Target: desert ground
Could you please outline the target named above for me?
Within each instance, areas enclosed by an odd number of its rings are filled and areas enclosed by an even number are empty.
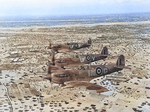
[[[34,27],[14,28],[0,28],[0,92],[0,112],[44,112],[149,112],[150,108],[150,56],[150,22],[139,22],[131,23],[125,22],[127,23],[109,23],[105,24],[64,26],[58,27],[40,27],[32,26]],[[107,88],[109,90],[108,92],[99,94],[95,91],[91,91],[87,90],[83,87],[77,88],[65,88],[61,87],[57,84],[53,84],[51,88],[50,81],[42,78],[46,73],[47,67],[52,55],[51,50],[47,48],[50,42],[53,44],[61,44],[69,42],[86,42],[88,38],[92,38],[92,45],[88,50],[87,48],[78,50],[73,52],[60,53],[56,54],[56,58],[69,57],[74,57],[78,55],[90,53],[100,53],[102,48],[105,46],[107,46],[110,56],[105,60],[101,60],[96,63],[94,62],[91,64],[103,64],[107,61],[115,60],[116,62],[118,56],[122,54],[125,56],[125,64],[132,69],[123,69],[122,71],[113,73],[106,76],[97,78],[90,81],[92,83],[97,83],[97,84]]]

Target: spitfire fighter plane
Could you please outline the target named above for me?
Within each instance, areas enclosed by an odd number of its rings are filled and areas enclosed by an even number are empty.
[[[90,64],[89,69],[85,70],[78,70],[74,69],[70,70],[66,70],[58,66],[55,66],[49,65],[48,70],[48,74],[43,78],[48,79],[49,79],[51,83],[55,83],[65,85],[66,82],[67,86],[69,83],[70,87],[72,87],[85,86],[87,89],[90,88],[90,90],[97,90],[98,93],[108,91],[106,88],[100,87],[102,86],[92,84],[88,82],[82,82],[85,81],[89,81],[97,77],[104,76],[108,74],[122,70],[124,68],[129,68],[125,66],[125,59],[123,55],[120,55],[116,63],[112,63],[107,65],[91,65]]]
[[[75,67],[81,65],[88,64],[95,61],[101,60],[107,58],[108,54],[108,50],[107,47],[103,47],[103,49],[101,53],[102,54],[94,54],[80,55],[79,58],[69,58],[55,59],[55,55],[54,54],[56,53],[52,52],[53,56],[52,54],[52,59],[53,63],[56,63],[54,64],[63,68],[69,67],[72,68],[70,67]]]
[[[101,86],[91,83],[87,82],[93,79],[94,78],[96,77],[88,77],[87,72],[88,71],[80,70],[81,71],[77,70],[73,69],[74,70],[64,70],[64,69],[57,66],[52,66],[51,64],[48,68],[48,74],[43,78],[50,80],[51,84],[52,83],[62,84],[60,85],[63,86],[67,88],[68,87],[83,87],[83,86],[87,88],[85,89],[92,90],[96,90],[98,94],[99,93],[105,92],[109,91],[109,90]]]
[[[48,49],[52,49],[54,51],[58,53],[59,52],[70,52],[70,51],[79,49],[83,48],[90,47],[92,43],[91,39],[89,38],[87,42],[85,43],[68,43],[64,44],[52,45],[50,42]]]

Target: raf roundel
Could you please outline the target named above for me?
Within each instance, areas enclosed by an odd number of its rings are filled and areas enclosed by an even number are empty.
[[[97,75],[101,75],[102,73],[102,69],[99,67],[96,68],[96,73]]]
[[[88,54],[86,57],[87,62],[88,60],[89,62],[91,58]]]
[[[77,47],[78,49],[78,44],[77,43],[74,45],[76,49]]]

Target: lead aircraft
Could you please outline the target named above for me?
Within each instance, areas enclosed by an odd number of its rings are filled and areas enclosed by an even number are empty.
[[[62,68],[59,66],[55,66],[49,65],[48,70],[48,74],[43,78],[50,80],[51,83],[55,83],[63,85],[61,86],[76,87],[85,86],[86,88],[87,89],[92,90],[96,90],[98,94],[99,93],[108,91],[109,90],[101,86],[94,84],[90,83],[89,81],[95,78],[99,77],[104,76],[111,73],[120,71],[121,70],[124,68],[130,69],[130,68],[125,66],[125,57],[122,55],[121,54],[118,58],[116,63],[111,63],[107,65],[89,65],[88,69],[86,70],[75,70],[77,69],[66,70]]]

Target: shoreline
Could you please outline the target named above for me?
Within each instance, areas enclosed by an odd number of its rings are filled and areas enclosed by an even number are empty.
[[[62,27],[90,27],[97,26],[102,25],[100,26],[109,25],[122,25],[137,24],[150,24],[150,20],[148,21],[144,21],[130,22],[103,22],[99,23],[87,24],[72,24],[60,25],[56,25],[52,26],[54,25],[50,26],[28,26],[24,27],[26,26],[22,27],[0,27],[0,29],[22,29],[27,28],[25,29],[32,28],[55,28],[59,27],[57,28]]]
[[[102,25],[102,26],[105,25],[122,25],[135,24],[150,24],[150,21],[139,21],[137,22],[110,22],[106,23],[108,22],[100,23],[86,24],[82,24],[68,25],[56,26],[57,27],[75,27],[73,26],[78,27],[90,27]],[[55,26],[51,26],[54,27],[55,27]],[[47,28],[47,27],[46,26],[46,28]]]

